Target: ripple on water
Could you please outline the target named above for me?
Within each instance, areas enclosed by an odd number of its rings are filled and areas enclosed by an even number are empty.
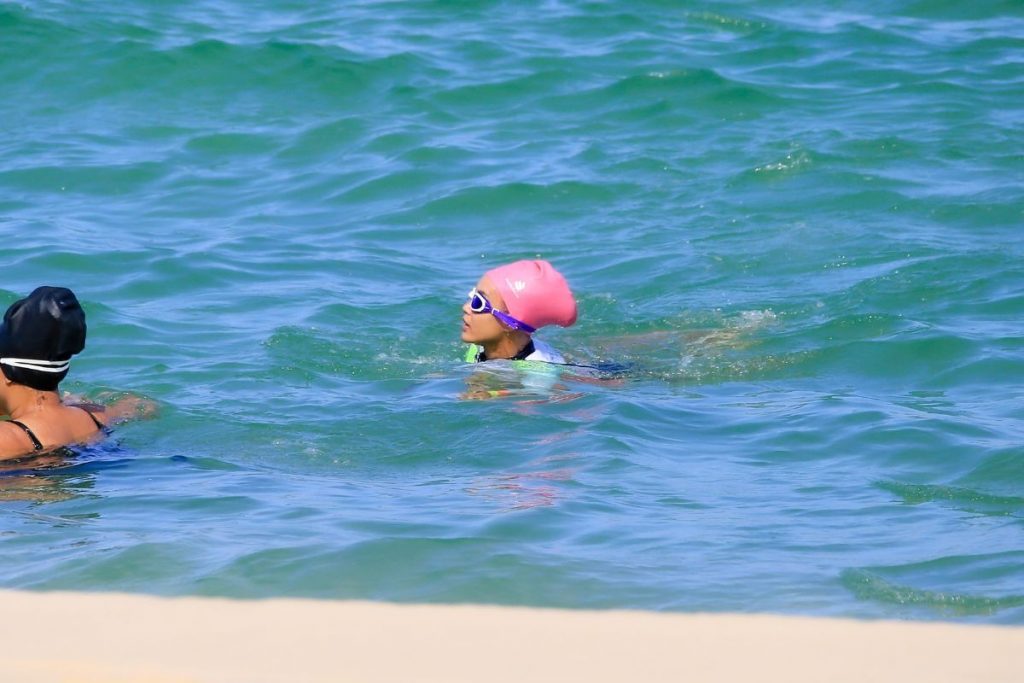
[[[66,387],[89,396],[109,388],[150,393],[165,407],[158,420],[118,428],[129,452],[0,476],[4,585],[260,596],[284,595],[632,608],[801,611],[847,615],[1024,622],[1020,585],[1022,273],[1019,150],[1022,21],[1013,0],[904,2],[882,8],[727,5],[686,9],[673,2],[509,3],[432,1],[341,3],[139,2],[117,7],[60,1],[1,5],[0,206],[7,304],[41,282],[72,285],[89,311],[90,339]],[[503,388],[519,380],[459,363],[458,306],[480,273],[505,260],[547,257],[565,271],[580,301],[580,323],[542,335],[577,361],[626,365],[615,377],[568,376],[553,396],[538,392],[491,401],[458,400],[475,381]]]
[[[842,584],[859,599],[879,602],[892,607],[908,607],[918,613],[952,616],[1000,616],[1007,619],[1018,619],[1024,605],[1024,594],[1020,592],[1019,567],[1024,555],[1020,552],[1007,552],[993,555],[951,556],[920,563],[846,570],[841,575]],[[965,592],[960,589],[961,583],[967,576],[974,591]]]
[[[998,516],[1010,516],[1024,519],[1024,497],[995,495],[974,489],[958,486],[919,484],[910,484],[895,482],[878,482],[877,486],[900,497],[906,504],[913,505],[935,503],[947,505],[966,512]]]

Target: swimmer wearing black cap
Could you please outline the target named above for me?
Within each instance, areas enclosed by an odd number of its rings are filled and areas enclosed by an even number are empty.
[[[10,419],[0,423],[0,460],[19,458],[49,452],[71,445],[91,442],[104,436],[110,425],[131,415],[152,412],[154,404],[135,397],[122,399],[109,406],[64,404],[58,392],[58,385],[68,373],[71,357],[84,349],[86,336],[85,314],[73,292],[61,287],[39,287],[27,297],[12,304],[5,314],[0,329],[0,414]]]

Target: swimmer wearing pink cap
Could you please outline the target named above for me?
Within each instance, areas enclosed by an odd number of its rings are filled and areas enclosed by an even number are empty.
[[[462,341],[471,344],[466,359],[472,363],[498,359],[540,361],[551,363],[565,363],[563,356],[548,345],[530,336],[539,328],[554,324],[564,327],[573,325],[577,318],[576,302],[566,280],[549,262],[542,260],[522,260],[492,269],[483,275],[463,306]]]

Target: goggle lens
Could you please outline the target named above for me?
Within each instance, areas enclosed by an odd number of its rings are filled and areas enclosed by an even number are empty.
[[[469,292],[468,299],[470,310],[474,313],[490,313],[507,326],[512,329],[525,331],[530,334],[536,331],[535,328],[505,313],[494,309],[490,302],[474,288]]]
[[[483,313],[489,311],[491,308],[489,301],[475,289],[472,289],[469,294],[469,305],[471,310],[475,313]]]

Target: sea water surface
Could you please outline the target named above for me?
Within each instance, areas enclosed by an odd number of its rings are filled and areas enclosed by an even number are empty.
[[[273,596],[687,611],[731,611],[1024,623],[1024,6],[1014,0],[857,2],[382,0],[144,0],[123,4],[35,0],[0,3],[0,307],[44,284],[73,287],[89,315],[89,341],[63,388],[92,397],[129,390],[160,402],[160,417],[119,427],[110,441],[52,469],[15,468],[0,475],[0,587],[247,597]],[[579,324],[539,334],[577,362],[616,361],[632,369],[614,382],[565,377],[555,391],[488,401],[461,400],[468,388],[510,381],[461,363],[460,306],[481,272],[512,259],[546,257],[567,275],[580,301]]]

